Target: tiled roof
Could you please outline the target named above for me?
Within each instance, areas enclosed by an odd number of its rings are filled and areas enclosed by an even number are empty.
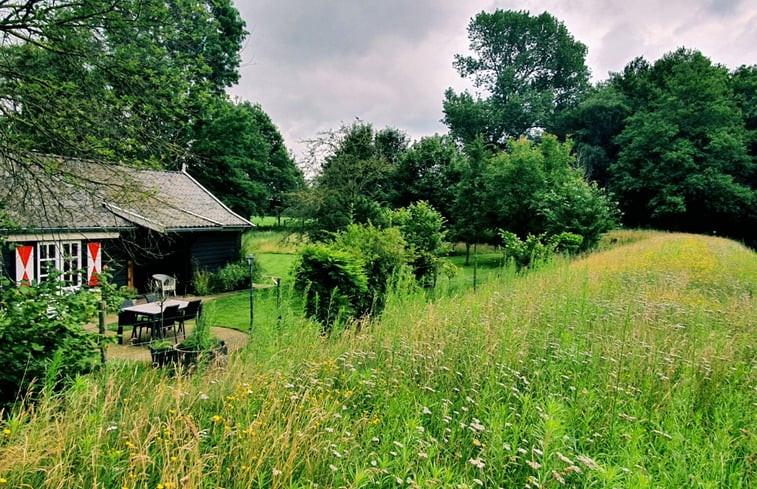
[[[88,161],[45,157],[30,164],[16,164],[15,171],[9,171],[8,161],[4,161],[0,171],[6,173],[0,195],[0,200],[12,222],[23,229],[39,231],[46,229],[64,230],[103,229],[117,230],[141,226],[163,233],[171,231],[237,228],[253,227],[250,222],[233,212],[184,171],[143,170],[112,164],[105,164]]]

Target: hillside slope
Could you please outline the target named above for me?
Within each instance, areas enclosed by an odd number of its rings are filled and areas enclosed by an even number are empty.
[[[276,487],[714,487],[747,488],[757,486],[757,254],[738,244],[721,238],[676,234],[653,234],[648,238],[570,262],[561,261],[522,277],[505,272],[502,279],[467,295],[425,303],[420,297],[392,296],[382,320],[331,338],[320,337],[318,328],[296,319],[254,332],[247,350],[233,357],[227,369],[191,376],[172,376],[127,364],[111,365],[97,376],[80,379],[63,395],[42,400],[37,407],[13,412],[0,427],[0,477],[8,487],[222,487],[229,488]]]

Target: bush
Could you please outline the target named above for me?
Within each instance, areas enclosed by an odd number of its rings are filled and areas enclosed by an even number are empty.
[[[199,295],[208,295],[216,293],[240,290],[250,287],[250,275],[249,264],[245,261],[237,261],[228,264],[216,272],[212,272],[205,270],[195,270],[193,278],[195,293]],[[259,281],[264,274],[264,269],[255,261],[253,273],[253,281]]]
[[[406,263],[406,255],[404,241],[398,229],[392,228],[382,230],[370,225],[351,225],[336,235],[330,244],[312,245],[304,248],[295,272],[295,288],[305,293],[305,314],[323,323],[324,329],[330,330],[334,322],[351,318],[355,319],[371,315],[380,314],[384,307],[388,290],[395,281],[410,273]]]
[[[295,289],[304,293],[304,308],[306,316],[317,319],[328,332],[335,322],[364,313],[363,306],[368,289],[368,279],[365,273],[364,264],[355,254],[336,249],[333,245],[318,244],[306,246],[302,251],[299,263],[296,268],[294,285]]]
[[[559,186],[544,193],[540,198],[539,212],[545,219],[545,230],[547,234],[555,235],[564,232],[574,233],[583,237],[581,249],[585,250],[595,247],[603,233],[615,228],[620,215],[616,203],[611,200],[604,189],[599,188],[595,183],[588,183],[575,177],[564,182]]]
[[[0,405],[12,402],[18,394],[24,394],[30,389],[37,393],[42,388],[51,389],[56,388],[68,378],[91,371],[99,361],[99,334],[83,330],[83,325],[96,315],[99,296],[83,290],[73,292],[59,287],[62,283],[52,278],[46,282],[18,288],[2,277],[0,292],[0,363]]]
[[[546,233],[535,235],[529,234],[524,242],[516,235],[510,231],[500,230],[499,234],[501,239],[506,263],[512,261],[519,270],[525,268],[537,266],[545,262],[557,252],[571,254],[578,252],[581,248],[583,237],[574,233],[564,232],[548,238]]]
[[[421,201],[393,212],[392,221],[399,229],[408,247],[408,260],[414,271],[415,277],[422,285],[427,286],[433,285],[434,280],[441,264],[441,257],[449,253],[449,247],[445,241],[446,233],[443,229],[444,221],[443,216],[425,201]]]

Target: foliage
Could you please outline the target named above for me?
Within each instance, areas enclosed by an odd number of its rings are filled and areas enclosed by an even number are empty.
[[[426,201],[449,221],[452,215],[455,197],[455,188],[460,178],[460,172],[464,156],[450,136],[434,136],[422,138],[401,154],[396,165],[391,174],[389,185],[390,201],[395,209],[405,207],[420,201]]]
[[[226,97],[224,89],[238,81],[239,51],[245,35],[244,24],[230,0],[131,0],[115,2],[61,1],[26,2],[30,9],[20,12],[7,12],[15,6],[0,5],[0,17],[11,36],[3,36],[0,46],[0,148],[4,154],[23,154],[33,150],[61,155],[136,162],[150,161],[165,165],[174,164],[185,154],[192,137],[192,128],[209,101]]]
[[[557,235],[565,232],[574,234],[581,237],[582,249],[591,249],[598,243],[602,234],[616,227],[620,215],[616,203],[611,201],[606,191],[593,182],[589,184],[576,176],[563,182],[556,188],[551,188],[542,194],[537,206],[537,211],[544,219],[544,231],[550,235]]]
[[[337,233],[330,244],[308,245],[303,249],[299,263],[295,266],[295,288],[305,294],[305,315],[319,321],[327,331],[335,322],[353,319],[359,319],[372,315],[379,315],[384,308],[388,291],[397,280],[401,280],[407,271],[406,264],[407,259],[404,239],[397,228],[380,229],[369,225],[350,225],[344,231]]]
[[[525,11],[504,11],[499,9],[492,13],[482,12],[471,19],[468,28],[471,56],[456,55],[454,66],[462,77],[470,77],[476,88],[487,93],[487,98],[473,97],[467,91],[457,95],[450,87],[445,94],[444,109],[444,120],[453,136],[461,142],[470,143],[481,134],[487,144],[504,146],[506,140],[528,134],[532,129],[548,127],[555,111],[574,105],[582,92],[588,88],[589,71],[585,64],[586,46],[575,40],[563,24],[547,12],[534,16]]]
[[[39,284],[17,287],[4,278],[0,278],[0,363],[0,405],[14,401],[17,396],[24,396],[28,389],[37,392],[42,388],[59,387],[61,383],[79,374],[91,371],[99,362],[98,335],[84,330],[82,326],[96,315],[99,297],[85,290],[73,292],[61,287],[61,283],[52,274],[50,279]],[[55,361],[56,355],[64,360]]]
[[[757,228],[757,194],[754,187],[755,163],[747,152],[747,137],[742,116],[734,102],[727,69],[712,64],[709,59],[697,52],[681,49],[663,57],[653,65],[623,75],[636,78],[650,87],[646,103],[628,118],[626,127],[616,140],[621,147],[617,160],[611,167],[611,189],[620,200],[627,224],[652,226],[701,232],[715,232],[744,238],[745,230]],[[622,80],[627,84],[634,80]]]
[[[207,116],[197,124],[192,150],[191,172],[199,181],[233,210],[244,216],[281,213],[289,193],[299,189],[304,185],[304,177],[287,151],[281,134],[261,107],[247,102],[236,103],[221,99],[209,108]]]
[[[355,303],[356,317],[367,315],[379,315],[383,309],[388,291],[399,276],[405,273],[408,259],[405,240],[399,229],[393,228],[380,229],[370,225],[350,225],[335,237],[333,244],[334,247],[355,255],[363,265],[364,272],[367,278],[367,294]]]
[[[549,236],[545,233],[537,235],[530,234],[522,241],[516,234],[505,230],[500,230],[499,232],[506,263],[511,261],[515,263],[517,269],[532,268],[538,267],[548,261],[556,253],[563,253],[572,254],[578,252],[582,245],[583,237],[575,233],[565,232],[555,235]]]
[[[175,347],[179,350],[206,351],[216,347],[221,341],[212,335],[210,322],[207,318],[205,313],[198,314],[195,322],[195,326],[185,338]]]
[[[579,104],[561,112],[552,128],[561,139],[571,138],[575,144],[576,159],[588,179],[595,182],[602,188],[606,188],[610,179],[609,167],[617,158],[620,149],[615,138],[624,129],[627,117],[631,114],[630,103],[614,84],[603,82],[588,93]]]
[[[327,133],[325,137],[311,142],[311,165],[321,172],[314,178],[311,191],[300,195],[298,205],[302,216],[311,219],[313,235],[317,238],[325,238],[328,234],[345,229],[350,224],[366,224],[381,225],[385,214],[382,208],[388,203],[387,182],[394,166],[407,145],[407,137],[397,129],[388,128],[377,132],[371,124],[358,121],[350,125],[343,125],[338,131]]]
[[[490,169],[485,178],[487,187],[486,198],[490,225],[506,229],[521,237],[531,234],[538,235],[544,233],[555,235],[565,231],[580,234],[583,238],[583,247],[588,248],[594,246],[602,233],[614,227],[617,216],[617,205],[610,200],[604,191],[584,180],[582,171],[577,168],[570,141],[561,144],[554,136],[544,135],[538,143],[524,139],[508,143],[508,151],[497,154],[491,161]]]
[[[353,254],[325,244],[312,244],[303,248],[299,262],[295,269],[295,289],[304,294],[304,309],[306,316],[316,319],[323,325],[324,330],[329,331],[334,323],[353,317],[357,317],[366,312],[364,306],[368,292],[368,280],[364,268],[364,263]]]
[[[198,295],[208,295],[216,293],[232,291],[244,289],[250,287],[250,265],[245,261],[238,261],[229,263],[217,271],[213,272],[206,270],[196,270],[193,275],[193,284],[195,291]],[[253,281],[260,281],[265,273],[262,266],[256,262],[253,268]]]
[[[445,241],[446,232],[443,228],[444,224],[444,217],[428,203],[423,200],[406,207],[397,210],[392,213],[392,225],[398,228],[407,247],[408,262],[413,268],[416,279],[425,286],[433,285],[442,262],[442,257],[448,253],[449,248]]]

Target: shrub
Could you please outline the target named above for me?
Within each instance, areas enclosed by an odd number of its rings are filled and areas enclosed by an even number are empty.
[[[568,180],[544,193],[539,200],[539,212],[545,219],[545,232],[554,235],[564,232],[574,233],[584,237],[580,248],[584,250],[595,247],[603,233],[615,228],[620,215],[616,203],[611,200],[604,189],[600,188],[594,183],[588,183],[578,178]]]
[[[368,279],[365,273],[364,264],[355,254],[340,250],[332,245],[317,244],[306,246],[302,251],[299,263],[296,268],[294,285],[295,289],[304,293],[304,308],[306,316],[317,319],[328,332],[336,321],[364,313],[363,306],[368,289]]]
[[[449,246],[445,243],[446,231],[443,230],[444,220],[443,216],[425,201],[421,201],[393,212],[392,217],[393,224],[397,226],[408,247],[407,253],[409,263],[412,267],[417,280],[426,287],[432,285],[441,263],[441,257],[449,253]]]
[[[574,233],[564,232],[548,238],[546,233],[535,235],[529,234],[524,242],[510,231],[500,230],[499,233],[505,257],[505,262],[513,261],[518,269],[537,266],[545,262],[553,255],[559,252],[571,254],[578,252],[581,248],[583,237]]]
[[[73,292],[60,287],[61,282],[52,279],[31,286],[17,287],[1,277],[0,301],[0,366],[0,405],[12,402],[18,394],[23,394],[30,389],[37,393],[42,388],[56,388],[67,379],[79,374],[88,372],[96,366],[99,359],[99,334],[83,330],[83,325],[96,315],[99,296],[83,290]]]
[[[195,293],[199,295],[208,295],[216,293],[240,290],[250,287],[250,275],[249,264],[245,261],[230,262],[225,266],[216,272],[212,272],[205,270],[195,270],[193,278]],[[253,281],[259,281],[265,272],[258,262],[254,262]]]

